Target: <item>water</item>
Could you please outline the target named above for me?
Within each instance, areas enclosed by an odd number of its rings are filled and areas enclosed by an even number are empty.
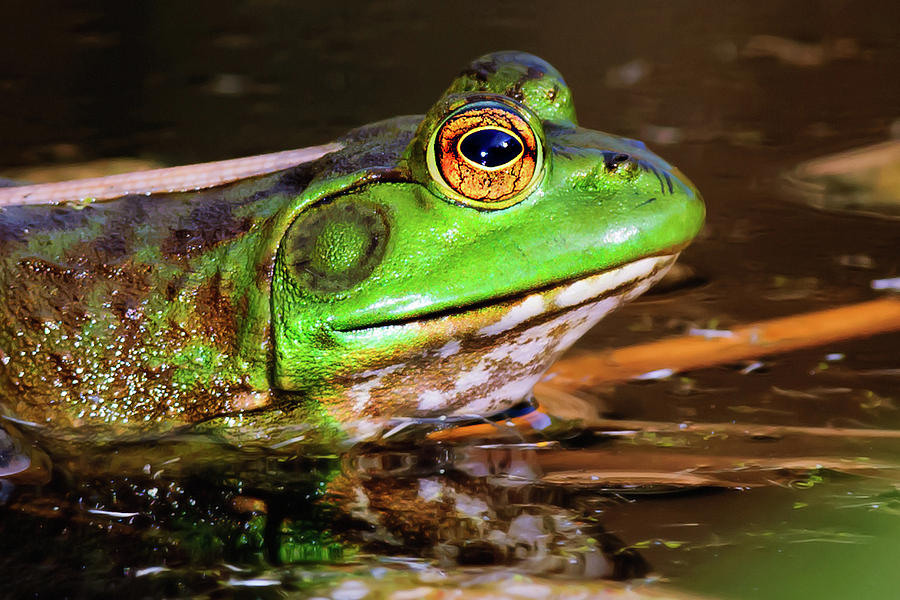
[[[661,381],[614,385],[580,394],[607,417],[659,425],[613,435],[560,430],[539,446],[512,440],[450,444],[400,442],[393,448],[361,448],[341,457],[234,457],[213,468],[170,456],[111,473],[78,468],[55,456],[56,469],[13,491],[0,515],[2,596],[363,597],[472,585],[468,592],[565,594],[617,585],[597,578],[625,579],[638,593],[736,598],[888,597],[897,589],[898,459],[898,335],[889,334],[766,358],[754,369],[742,364],[699,370]],[[897,4],[824,1],[809,5],[777,1],[724,5],[687,1],[625,5],[497,3],[488,6],[464,2],[441,8],[412,3],[205,3],[102,7],[12,6],[0,27],[0,164],[12,168],[122,156],[179,164],[324,143],[352,127],[392,115],[425,112],[460,67],[484,52],[510,47],[539,54],[558,67],[573,90],[581,124],[642,140],[693,178],[708,202],[708,226],[680,260],[695,273],[691,284],[643,299],[606,320],[577,345],[575,352],[648,341],[699,327],[720,327],[876,298],[869,282],[898,275],[898,221],[812,209],[782,175],[807,159],[896,137],[900,123],[900,51]],[[855,437],[821,436],[824,425],[861,429]],[[690,432],[668,425],[686,422],[726,424]]]

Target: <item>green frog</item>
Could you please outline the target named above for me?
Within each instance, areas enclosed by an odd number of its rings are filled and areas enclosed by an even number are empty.
[[[287,169],[197,191],[126,195],[112,199],[5,207],[0,212],[0,403],[5,422],[47,437],[96,443],[153,438],[172,431],[199,431],[239,443],[282,447],[317,430],[337,430],[348,439],[370,439],[406,420],[453,419],[490,416],[523,402],[557,357],[611,310],[642,293],[665,273],[703,224],[704,207],[700,194],[686,177],[639,142],[579,127],[570,91],[559,72],[545,61],[524,53],[498,52],[475,59],[425,115],[397,117],[352,130],[320,158]]]

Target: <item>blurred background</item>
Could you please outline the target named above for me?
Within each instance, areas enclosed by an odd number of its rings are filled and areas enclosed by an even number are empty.
[[[641,140],[688,175],[703,193],[708,205],[708,226],[683,257],[683,285],[625,308],[588,335],[575,350],[584,352],[682,334],[692,327],[715,328],[883,297],[872,282],[896,279],[900,265],[900,159],[883,161],[897,146],[883,146],[855,172],[846,171],[841,152],[856,149],[869,158],[872,145],[900,140],[900,2],[839,0],[718,2],[699,0],[650,0],[632,3],[460,1],[449,3],[255,0],[242,2],[15,2],[4,5],[0,41],[0,175],[38,182],[52,166],[117,158],[138,159],[142,165],[173,165],[222,159],[325,143],[356,126],[395,115],[424,113],[469,60],[492,50],[513,49],[534,53],[556,65],[571,86],[581,125]],[[862,481],[819,474],[797,486],[773,486],[756,492],[646,499],[604,506],[604,526],[627,543],[667,539],[678,543],[636,545],[657,571],[684,587],[734,597],[888,597],[900,582],[896,568],[900,480],[894,459],[890,476]],[[589,399],[611,417],[659,422],[693,421],[820,427],[833,425],[900,431],[900,341],[894,333],[742,364],[704,370],[668,380],[598,389]],[[897,457],[895,441],[814,447],[824,457]],[[804,454],[804,442],[781,439],[762,453]],[[721,451],[700,445],[699,453]]]
[[[230,157],[324,142],[357,125],[390,116],[425,112],[456,72],[475,56],[499,49],[520,49],[546,58],[562,72],[573,89],[582,122],[592,127],[640,137],[655,128],[672,128],[662,142],[685,144],[677,151],[694,154],[697,145],[711,142],[775,154],[782,160],[886,138],[897,117],[900,98],[897,3],[838,0],[737,2],[715,5],[698,0],[648,1],[630,4],[570,2],[457,2],[440,6],[411,1],[298,3],[273,0],[242,2],[9,2],[0,30],[0,128],[3,132],[0,164],[10,166],[57,160],[67,152],[74,158],[145,155],[176,163]]]

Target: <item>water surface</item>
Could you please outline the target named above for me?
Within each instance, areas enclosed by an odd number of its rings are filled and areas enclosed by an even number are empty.
[[[900,584],[900,414],[896,333],[655,380],[622,384],[580,394],[605,417],[661,424],[639,431],[562,433],[542,444],[399,444],[395,449],[357,449],[352,455],[296,458],[244,457],[216,468],[179,470],[159,463],[136,474],[83,475],[57,468],[48,484],[16,488],[0,512],[2,596],[71,597],[304,597],[319,594],[339,599],[475,583],[515,596],[514,581],[543,586],[546,595],[604,585],[601,576],[637,585],[635,593],[727,598],[890,597]],[[897,220],[809,208],[782,176],[804,160],[900,136],[900,10],[895,3],[827,1],[725,4],[686,1],[624,4],[458,2],[441,8],[414,2],[109,3],[95,9],[52,4],[10,6],[0,27],[0,164],[11,169],[130,156],[171,165],[246,155],[327,142],[354,126],[402,113],[421,113],[439,96],[453,74],[476,55],[506,47],[537,53],[557,66],[572,87],[581,124],[641,140],[692,177],[708,203],[708,226],[681,261],[694,275],[688,285],[647,297],[606,320],[574,348],[575,353],[874,299],[871,281],[897,276],[900,243]],[[840,426],[863,431],[855,438],[823,435],[821,428]],[[672,423],[724,424],[681,433]],[[532,573],[540,580],[510,580],[514,573]],[[769,425],[797,427],[767,435]]]

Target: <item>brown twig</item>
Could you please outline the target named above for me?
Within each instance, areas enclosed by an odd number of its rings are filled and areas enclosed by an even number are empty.
[[[743,435],[749,437],[781,437],[787,435],[804,435],[816,437],[836,437],[844,439],[900,439],[900,430],[882,429],[773,425],[721,422],[678,423],[636,420],[600,420],[591,423],[587,429],[598,432],[625,431],[631,430],[649,433],[719,433]],[[552,408],[545,409],[552,412]]]
[[[863,337],[900,330],[900,299],[889,297],[882,299],[816,312],[763,321],[737,327],[723,333],[722,337],[685,336],[595,353],[585,353],[561,360],[549,372],[549,380],[539,385],[537,390],[544,386],[569,391],[576,391],[611,382],[624,381],[649,372],[665,369],[677,372],[812,347],[847,339]]]

